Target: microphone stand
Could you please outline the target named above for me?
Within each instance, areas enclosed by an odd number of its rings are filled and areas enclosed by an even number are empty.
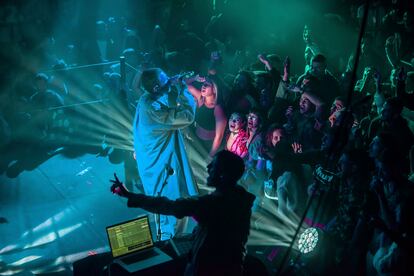
[[[157,194],[157,197],[161,197],[161,194],[163,190],[166,185],[169,178],[173,173],[168,169],[165,170],[167,170],[167,174],[162,184],[160,189]],[[156,237],[157,242],[161,241],[161,235],[162,235],[160,223],[160,214],[156,214],[156,218],[157,234],[157,239]]]

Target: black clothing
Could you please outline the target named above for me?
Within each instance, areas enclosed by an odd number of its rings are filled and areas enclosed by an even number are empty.
[[[190,262],[187,267],[186,275],[195,275],[212,273],[221,275],[224,271],[229,275],[240,275],[242,271],[243,260],[246,252],[245,247],[248,238],[250,226],[251,209],[255,196],[249,193],[243,188],[239,186],[222,188],[208,195],[185,198],[181,198],[174,201],[163,197],[156,197],[146,196],[142,194],[134,194],[129,197],[128,202],[128,207],[139,207],[151,212],[167,215],[171,215],[181,218],[185,216],[191,216],[198,221],[198,227],[196,228],[195,239],[192,250],[190,252]]]
[[[399,152],[403,156],[407,156],[409,151],[414,144],[414,136],[409,127],[408,126],[408,122],[401,116],[393,120],[391,124],[388,124],[383,121],[380,116],[371,121],[368,137],[370,142],[377,135],[381,132],[390,132],[397,143],[395,145]]]
[[[328,73],[326,73],[320,78],[313,77],[310,73],[304,73],[297,81],[297,85],[301,86],[304,91],[308,91],[316,96],[325,104],[330,105],[336,97],[340,96],[340,90],[339,83],[335,77]],[[303,79],[309,79],[309,82],[303,85]]]
[[[202,128],[206,130],[213,131],[215,131],[216,127],[215,120],[214,112],[215,108],[209,108],[204,105],[202,105],[196,110],[195,119],[196,124]]]

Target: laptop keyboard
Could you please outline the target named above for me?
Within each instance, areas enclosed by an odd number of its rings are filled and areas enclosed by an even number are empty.
[[[123,258],[122,259],[123,262],[128,265],[139,261],[144,260],[151,257],[158,255],[158,253],[154,250],[147,250],[149,251],[144,251],[134,255]]]

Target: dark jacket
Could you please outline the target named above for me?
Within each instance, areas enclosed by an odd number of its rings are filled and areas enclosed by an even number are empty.
[[[241,275],[243,262],[246,251],[245,246],[248,238],[250,226],[251,209],[255,196],[249,193],[243,188],[239,186],[235,186],[217,190],[209,195],[186,198],[181,198],[174,201],[163,197],[152,197],[139,194],[135,194],[130,197],[128,201],[128,207],[139,207],[151,212],[167,215],[172,215],[178,218],[186,216],[192,216],[198,223],[195,234],[195,240],[190,255],[190,262],[187,267],[186,275],[207,275],[213,273],[216,275]]]

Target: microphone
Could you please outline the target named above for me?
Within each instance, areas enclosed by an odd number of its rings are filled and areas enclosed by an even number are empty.
[[[169,78],[168,82],[167,80],[167,85],[174,85],[179,83],[182,82],[183,78],[188,77],[190,77],[194,75],[194,71],[186,71],[173,76]]]
[[[160,91],[170,91],[168,90],[172,87],[171,86],[179,84],[186,84],[183,82],[183,78],[185,77],[189,77],[193,75],[194,75],[194,71],[186,71],[188,72],[183,72],[179,74],[173,76],[169,78],[165,84],[161,87]]]
[[[174,170],[168,163],[165,165],[165,169],[167,173],[167,175],[171,176],[172,175],[176,172]]]

